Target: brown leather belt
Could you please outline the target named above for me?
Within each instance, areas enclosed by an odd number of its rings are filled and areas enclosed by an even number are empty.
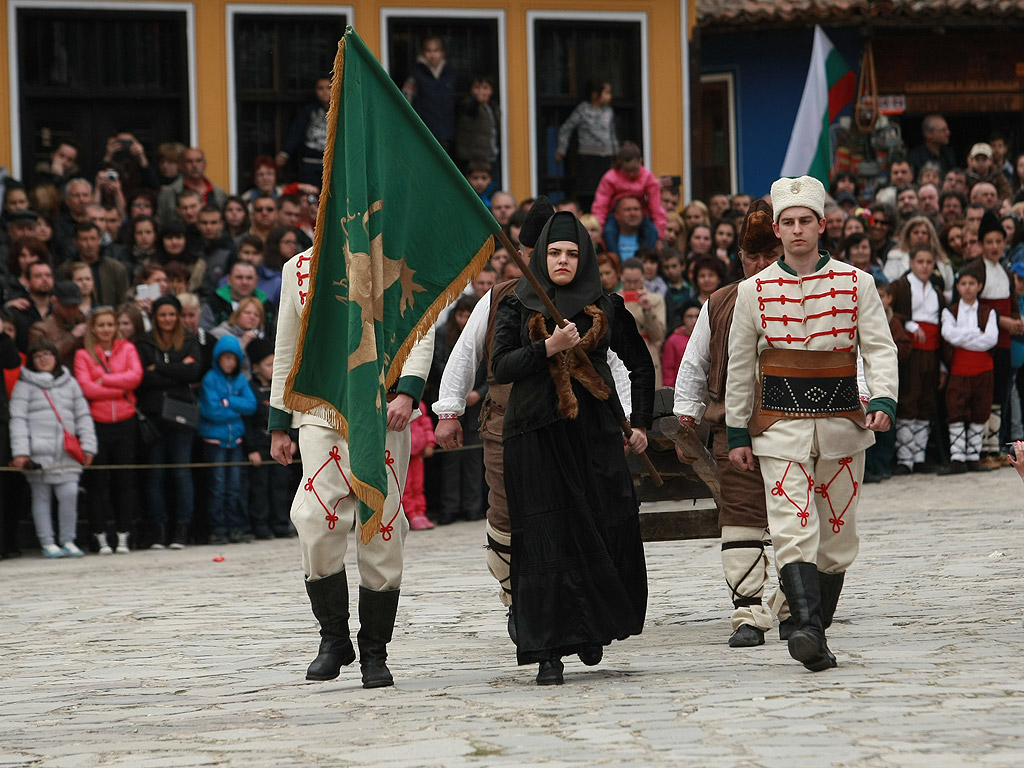
[[[864,427],[864,411],[859,398],[856,357],[854,352],[805,350],[769,349],[761,352],[758,363],[759,369],[755,393],[755,409],[748,426],[751,436],[760,434],[773,424],[782,419],[844,417]]]

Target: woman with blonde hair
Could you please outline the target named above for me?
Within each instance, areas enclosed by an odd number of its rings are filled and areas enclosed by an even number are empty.
[[[888,252],[883,269],[886,278],[891,282],[897,280],[909,270],[910,254],[913,248],[920,246],[927,246],[935,256],[936,262],[935,271],[943,282],[941,290],[947,303],[951,301],[955,279],[951,262],[940,242],[938,235],[930,219],[923,215],[916,215],[907,220],[902,227],[897,245]]]
[[[265,327],[265,309],[262,302],[253,296],[241,300],[236,308],[228,319],[210,330],[210,334],[215,340],[219,340],[225,336],[230,335],[238,338],[243,351],[246,352],[249,344],[255,339],[264,337]],[[243,357],[242,366],[242,372],[248,377],[251,371],[251,365],[247,354]]]
[[[682,216],[676,212],[668,215],[666,223],[664,243],[680,253],[685,253],[687,249],[688,232],[688,228]]]
[[[87,321],[83,348],[75,352],[74,375],[88,402],[98,441],[98,448],[93,465],[126,465],[135,463],[138,428],[135,410],[135,389],[142,381],[143,371],[136,348],[131,342],[121,337],[118,327],[116,309],[104,306],[93,310]],[[97,470],[90,472],[86,479],[87,497],[91,528],[101,555],[113,554],[108,539],[107,510],[114,509],[117,538],[116,552],[127,555],[133,514],[138,505],[134,471],[119,471],[115,476],[111,470]]]

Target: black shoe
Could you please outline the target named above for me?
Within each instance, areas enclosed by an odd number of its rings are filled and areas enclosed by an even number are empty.
[[[274,538],[274,535],[270,529],[257,529],[254,534],[256,539],[261,540],[270,540]]]
[[[536,680],[537,685],[541,686],[556,685],[562,685],[564,682],[563,674],[564,666],[560,659],[541,662]]]
[[[273,534],[275,538],[292,538],[298,535],[294,530],[288,529],[274,529]]]
[[[780,641],[787,641],[792,633],[796,628],[796,624],[791,617],[779,622],[779,635]]]
[[[153,539],[149,549],[164,549],[167,538],[167,525],[164,523],[153,526]]]
[[[963,462],[953,460],[955,461],[950,461],[948,465],[939,470],[937,474],[942,476],[963,474],[967,472],[967,465]]]
[[[306,679],[319,681],[332,680],[338,677],[342,666],[346,666],[355,661],[356,656],[349,634],[349,597],[346,572],[342,571],[322,579],[305,582],[313,613],[320,625],[321,642],[317,656],[307,669]]]
[[[511,607],[509,607],[507,615],[507,630],[510,638],[514,644],[517,644],[517,629],[514,615]]]
[[[765,635],[764,631],[749,624],[742,624],[730,637],[728,643],[729,647],[753,647],[763,645],[765,641]]]
[[[818,575],[819,591],[821,603],[821,621],[823,631],[828,629],[832,624],[835,611],[844,584],[845,572],[833,573],[826,573],[819,571]]]
[[[985,460],[966,462],[966,472],[988,472],[993,470],[995,468],[985,463]]]
[[[795,562],[783,566],[780,573],[792,618],[796,626],[787,641],[790,656],[800,662],[809,670],[816,672],[831,668],[833,664],[833,658],[828,650],[822,625],[821,600],[818,571],[815,563]]]
[[[221,533],[211,533],[208,538],[208,544],[211,545],[220,546],[228,543],[228,538],[225,534]]]
[[[603,658],[603,647],[597,644],[586,646],[579,651],[578,656],[581,662],[588,666],[595,666],[601,662]]]
[[[896,464],[894,468],[892,474],[895,476],[911,475],[913,471],[912,468],[902,464]]]
[[[387,665],[387,645],[392,639],[400,592],[396,590],[378,592],[359,586],[359,607],[360,627],[357,637],[363,688],[385,687],[394,685],[393,677]]]
[[[929,463],[915,463],[913,467],[913,472],[917,474],[934,474],[938,471],[938,467],[936,465]]]
[[[871,473],[866,472],[863,477],[862,482],[866,484],[873,483],[880,483],[883,479],[882,475]]]

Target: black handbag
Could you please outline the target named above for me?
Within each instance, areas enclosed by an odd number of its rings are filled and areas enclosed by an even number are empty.
[[[140,411],[136,409],[136,415],[138,427],[138,432],[141,443],[145,446],[151,446],[161,437],[158,428]]]
[[[162,419],[178,428],[193,431],[198,429],[200,418],[200,407],[194,400],[190,403],[171,398],[165,392],[161,413]]]

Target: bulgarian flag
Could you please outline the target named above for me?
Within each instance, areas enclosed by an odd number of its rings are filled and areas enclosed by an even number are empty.
[[[829,126],[855,98],[856,78],[848,65],[835,48],[820,26],[815,26],[810,65],[791,137],[780,174],[783,178],[807,175],[817,178],[828,188],[832,157],[829,136]]]
[[[368,542],[380,531],[389,469],[385,452],[387,390],[397,381],[409,352],[421,337],[432,332],[437,316],[479,272],[494,251],[492,235],[500,231],[499,225],[351,26],[339,44],[333,71],[322,188],[310,268],[309,292],[303,307],[296,355],[285,387],[284,400],[288,408],[321,416],[347,439],[350,458],[350,484],[358,499],[361,540]]]

